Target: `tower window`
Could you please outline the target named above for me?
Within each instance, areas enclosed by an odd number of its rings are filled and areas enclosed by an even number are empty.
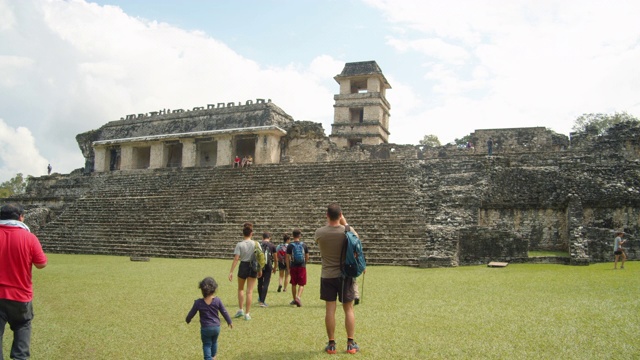
[[[362,108],[351,108],[350,111],[350,122],[353,123],[362,123],[363,121],[364,109]]]

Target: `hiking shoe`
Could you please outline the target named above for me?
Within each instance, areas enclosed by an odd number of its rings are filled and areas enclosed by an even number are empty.
[[[238,310],[236,314],[235,313],[234,318],[239,318],[243,316],[244,316],[244,311],[242,310]]]
[[[350,343],[348,343],[347,348],[347,353],[352,354],[354,354],[358,352],[359,350],[359,346],[354,342]]]
[[[251,317],[248,313],[244,315],[244,320],[248,321],[251,320]]]
[[[280,286],[279,284],[277,291],[277,292],[281,292],[282,288],[281,284]]]
[[[329,354],[335,354],[337,353],[336,349],[335,342],[333,343],[329,342],[325,348],[325,351]]]
[[[268,307],[268,305],[266,303],[262,302],[258,304],[260,305],[258,306],[263,307]]]
[[[301,300],[298,298],[297,297],[294,301],[296,306],[299,307],[303,306],[302,305]]]

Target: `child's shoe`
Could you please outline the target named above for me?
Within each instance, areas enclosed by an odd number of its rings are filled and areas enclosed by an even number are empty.
[[[243,316],[244,316],[244,311],[242,310],[238,310],[236,314],[235,313],[234,318],[239,318]]]
[[[244,319],[247,321],[251,320],[251,317],[249,313],[248,313],[244,315]]]

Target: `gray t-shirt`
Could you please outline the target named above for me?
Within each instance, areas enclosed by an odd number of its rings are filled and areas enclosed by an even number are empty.
[[[244,240],[237,243],[234,251],[234,255],[240,255],[239,261],[249,262],[251,259],[251,255],[253,254],[255,247],[255,242],[249,238]]]

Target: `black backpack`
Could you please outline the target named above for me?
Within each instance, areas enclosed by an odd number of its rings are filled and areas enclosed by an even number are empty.
[[[269,243],[263,241],[262,243],[261,241],[261,245],[265,258],[265,266],[268,266],[272,267],[273,263],[273,258],[271,250],[271,247]]]

